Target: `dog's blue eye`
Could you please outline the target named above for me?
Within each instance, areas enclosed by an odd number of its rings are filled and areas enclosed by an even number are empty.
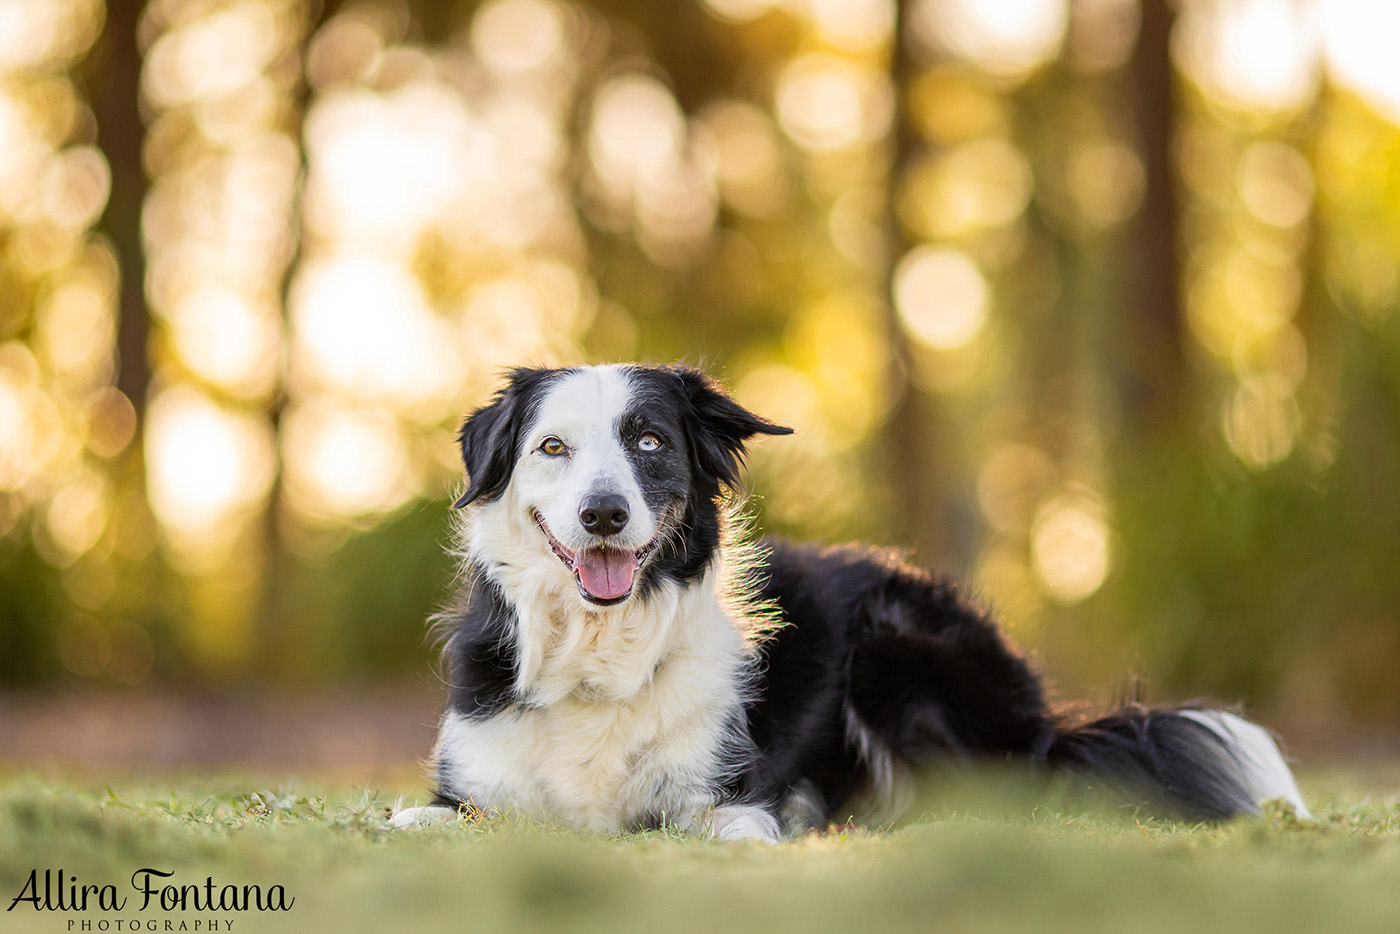
[[[546,438],[540,445],[538,450],[548,456],[555,457],[562,455],[567,452],[567,447],[560,439],[551,436]]]
[[[639,449],[644,452],[653,452],[659,450],[663,443],[657,435],[648,432],[643,434],[639,439],[637,445]]]

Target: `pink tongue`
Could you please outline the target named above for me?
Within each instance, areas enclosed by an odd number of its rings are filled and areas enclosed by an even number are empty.
[[[584,588],[590,595],[601,600],[611,600],[624,596],[631,589],[638,562],[634,553],[604,548],[588,548],[577,552],[575,567]]]

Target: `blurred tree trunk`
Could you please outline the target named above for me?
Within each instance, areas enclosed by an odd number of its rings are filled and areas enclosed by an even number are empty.
[[[429,46],[445,42],[456,28],[469,20],[470,16],[481,3],[477,0],[467,0],[463,3],[450,0],[408,0],[407,5],[411,22],[419,26],[423,42]],[[307,32],[308,41],[319,27],[344,5],[344,0],[325,0],[321,17],[311,24],[313,28]]]
[[[116,253],[121,277],[117,342],[118,364],[117,387],[129,398],[138,413],[143,416],[150,374],[148,355],[149,324],[144,294],[144,256],[141,231],[141,213],[148,186],[141,156],[145,129],[140,111],[139,92],[142,59],[137,44],[137,26],[144,4],[131,0],[108,3],[99,61],[91,97],[101,148],[111,169],[111,194],[98,228],[111,239]]]
[[[886,198],[887,262],[885,273],[885,297],[888,309],[888,334],[891,369],[891,394],[896,398],[880,443],[889,464],[892,500],[898,507],[891,516],[894,541],[913,549],[923,564],[941,564],[961,558],[953,540],[953,518],[940,491],[951,476],[949,457],[939,455],[949,446],[938,443],[941,423],[936,401],[920,390],[913,380],[915,364],[912,348],[898,318],[893,299],[893,273],[899,261],[912,246],[899,219],[897,204],[901,185],[925,143],[909,112],[909,92],[917,75],[906,32],[910,0],[898,0],[891,47],[890,72],[895,102]]]
[[[692,115],[702,106],[743,86],[753,66],[731,28],[708,13],[700,2],[656,2],[652,0],[591,0],[590,6],[607,17],[614,28],[610,37],[611,51],[618,55],[643,54],[655,60],[666,76],[681,108]]]
[[[1170,56],[1170,41],[1175,15],[1169,0],[1143,0],[1139,38],[1129,66],[1136,99],[1141,150],[1145,171],[1145,191],[1137,222],[1137,264],[1127,303],[1126,325],[1133,336],[1124,348],[1128,355],[1124,403],[1130,419],[1170,423],[1180,407],[1184,367],[1181,304],[1181,276],[1178,205],[1172,159],[1175,122],[1174,71]]]

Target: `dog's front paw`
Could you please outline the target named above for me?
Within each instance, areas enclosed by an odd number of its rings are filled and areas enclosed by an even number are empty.
[[[425,826],[437,825],[449,822],[457,818],[458,812],[454,809],[438,805],[405,808],[398,811],[389,819],[388,826],[393,829],[402,829]]]
[[[729,841],[755,840],[767,843],[777,843],[780,838],[780,828],[777,818],[757,806],[735,806],[717,807],[710,816],[709,830],[717,839]]]

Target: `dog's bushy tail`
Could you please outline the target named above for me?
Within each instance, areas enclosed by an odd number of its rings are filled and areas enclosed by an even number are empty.
[[[1202,707],[1151,709],[1133,703],[1087,724],[1059,731],[1042,754],[1047,764],[1080,780],[1137,799],[1146,793],[1159,799],[1154,803],[1187,819],[1222,820],[1238,815],[1259,813],[1259,802],[1277,798],[1289,802],[1301,818],[1310,816],[1274,738],[1260,726],[1228,712]]]

